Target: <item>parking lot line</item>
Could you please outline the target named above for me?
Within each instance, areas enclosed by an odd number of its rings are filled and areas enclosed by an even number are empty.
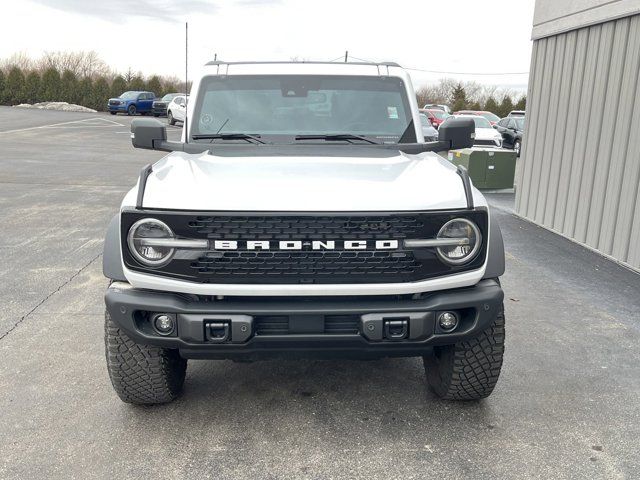
[[[26,131],[50,128],[99,128],[119,126],[124,127],[125,125],[112,120],[99,117],[94,117],[86,119],[64,122],[32,127],[1,131],[0,134],[16,133]],[[80,124],[98,120],[99,121],[110,123],[112,125],[83,125],[74,127],[69,125],[77,124],[80,123]]]

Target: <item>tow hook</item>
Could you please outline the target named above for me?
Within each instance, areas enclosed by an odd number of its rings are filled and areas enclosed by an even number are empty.
[[[205,322],[205,337],[207,342],[214,343],[222,343],[226,342],[230,340],[230,322],[226,321],[217,321],[213,322]]]
[[[405,320],[384,320],[384,337],[389,340],[401,340],[407,338],[408,334],[408,322],[405,318]]]

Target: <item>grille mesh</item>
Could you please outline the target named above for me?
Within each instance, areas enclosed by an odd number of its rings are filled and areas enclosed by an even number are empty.
[[[307,278],[311,277],[336,274],[345,275],[384,275],[411,274],[420,266],[411,252],[403,251],[384,252],[376,251],[321,251],[269,252],[262,251],[258,252],[209,252],[191,265],[200,275],[214,274],[219,275],[236,275],[240,276],[251,275],[282,275],[301,276]]]
[[[361,216],[343,216],[339,217],[321,216],[317,217],[299,216],[267,216],[225,217],[201,216],[189,222],[189,226],[199,234],[215,240],[231,239],[236,240],[302,240],[312,238],[316,240],[331,239],[335,240],[346,239],[356,239],[360,240],[377,239],[406,238],[416,234],[423,225],[419,218],[412,216],[367,217]]]

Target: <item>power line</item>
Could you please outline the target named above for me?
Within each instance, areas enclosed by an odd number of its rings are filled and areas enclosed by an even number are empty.
[[[426,73],[440,74],[459,75],[467,75],[490,76],[515,75],[527,75],[530,73],[528,71],[524,72],[463,72],[447,71],[431,70],[408,67],[402,67],[406,70],[416,71]],[[379,63],[372,60],[365,59],[350,55],[350,58],[360,61],[364,62],[373,63]],[[335,61],[344,58],[341,56],[331,61]]]
[[[407,67],[402,67],[406,70],[417,71],[427,73],[441,74],[458,75],[484,75],[489,76],[512,75],[527,75],[529,74],[528,70],[527,72],[461,72],[443,71],[439,71],[422,69]]]

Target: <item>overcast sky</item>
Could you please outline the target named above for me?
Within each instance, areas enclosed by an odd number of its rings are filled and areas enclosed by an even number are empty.
[[[315,2],[299,0],[2,0],[4,25],[0,31],[0,59],[21,51],[36,57],[45,51],[68,50],[95,50],[114,69],[123,72],[130,68],[148,73],[184,76],[184,22],[189,21],[189,48],[190,76],[216,53],[221,60],[332,60],[343,56],[346,49],[350,57],[378,61],[396,61],[405,67],[442,72],[511,73],[507,75],[464,75],[456,73],[438,73],[410,72],[416,86],[445,76],[524,89],[529,68],[534,0],[324,0]]]

